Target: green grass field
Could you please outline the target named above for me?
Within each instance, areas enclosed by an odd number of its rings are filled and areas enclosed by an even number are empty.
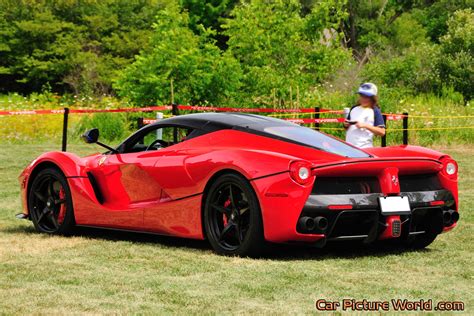
[[[127,313],[231,313],[301,314],[315,312],[314,301],[320,298],[339,300],[346,298],[384,300],[398,298],[416,300],[421,299],[464,301],[467,313],[474,313],[473,253],[474,205],[474,146],[443,149],[459,161],[460,170],[461,222],[452,233],[441,235],[426,251],[406,252],[394,248],[386,250],[355,245],[337,246],[324,249],[278,247],[265,259],[228,258],[215,255],[206,242],[182,240],[174,238],[96,230],[82,230],[74,237],[49,236],[35,233],[30,222],[15,220],[14,215],[20,211],[18,174],[35,157],[45,151],[58,149],[57,145],[4,145],[0,146],[0,176],[2,183],[0,190],[0,314]],[[98,148],[76,145],[70,150],[83,154],[92,152]]]

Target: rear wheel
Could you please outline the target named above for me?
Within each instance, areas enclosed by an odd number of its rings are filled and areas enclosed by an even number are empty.
[[[39,172],[37,176],[34,178],[30,188],[28,199],[29,212],[34,225],[38,232],[53,234],[66,234],[71,233],[75,224],[71,194],[66,178],[61,172],[54,168],[48,168]]]
[[[227,255],[250,256],[255,256],[260,255],[264,244],[263,227],[260,208],[258,200],[251,186],[245,178],[235,174],[226,174],[217,179],[211,186],[209,190],[205,201],[204,218],[204,224],[207,238],[214,249],[217,253]]]

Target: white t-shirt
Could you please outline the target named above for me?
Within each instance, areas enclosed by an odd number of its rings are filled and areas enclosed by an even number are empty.
[[[373,108],[369,107],[365,107],[358,105],[360,106],[354,106],[350,111],[347,118],[350,121],[357,121],[366,123],[371,125],[385,128],[385,126],[382,114],[378,107]],[[355,124],[350,125],[346,131],[346,142],[360,148],[366,148],[373,147],[373,138],[374,134],[370,131],[364,128],[357,128]]]

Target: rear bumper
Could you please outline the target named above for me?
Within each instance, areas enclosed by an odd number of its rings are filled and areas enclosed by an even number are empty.
[[[314,218],[319,216],[327,218],[328,223],[327,228],[323,231],[316,229],[310,232],[297,227],[300,233],[323,233],[327,241],[355,239],[371,242],[380,239],[393,237],[389,235],[384,235],[384,231],[389,228],[393,215],[385,216],[381,214],[378,198],[384,195],[377,193],[373,194],[333,195],[310,195],[301,213],[301,217],[307,216]],[[396,215],[401,227],[400,237],[431,232],[440,233],[455,226],[456,222],[443,222],[443,212],[455,211],[455,203],[453,195],[448,190],[437,190],[435,191],[409,192],[402,192],[400,196],[407,196],[410,202],[411,214],[407,215]],[[337,209],[330,209],[335,205]]]
[[[322,246],[328,241],[337,240],[361,240],[368,243],[379,239],[409,236],[434,231],[438,233],[451,229],[457,224],[454,222],[447,226],[443,221],[443,213],[449,210],[455,213],[456,207],[455,198],[451,192],[447,190],[424,191],[418,192],[406,192],[399,194],[408,197],[412,211],[410,215],[401,215],[397,217],[381,215],[378,198],[384,195],[379,193],[363,194],[320,195],[312,194],[312,183],[307,186],[301,186],[295,183],[290,178],[286,173],[267,178],[251,181],[259,197],[262,212],[265,240],[280,243],[299,242],[310,243]],[[327,219],[327,227],[323,230],[316,228],[312,230],[301,229],[299,222],[304,216],[314,218],[323,217]],[[392,223],[398,223],[400,235],[393,236],[387,231],[392,228]],[[433,205],[434,201],[438,201],[437,205]],[[341,206],[335,208],[330,206]]]

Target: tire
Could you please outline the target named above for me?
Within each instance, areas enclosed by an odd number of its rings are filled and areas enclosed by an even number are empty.
[[[46,168],[38,173],[33,180],[28,193],[28,206],[30,216],[36,230],[42,233],[67,235],[72,233],[75,225],[73,206],[70,188],[64,175],[57,168]]]
[[[204,224],[206,236],[216,253],[223,255],[236,256],[248,256],[255,257],[261,255],[265,244],[263,230],[263,226],[260,207],[258,199],[252,187],[246,179],[236,174],[225,174],[213,182],[206,194],[204,212]]]

